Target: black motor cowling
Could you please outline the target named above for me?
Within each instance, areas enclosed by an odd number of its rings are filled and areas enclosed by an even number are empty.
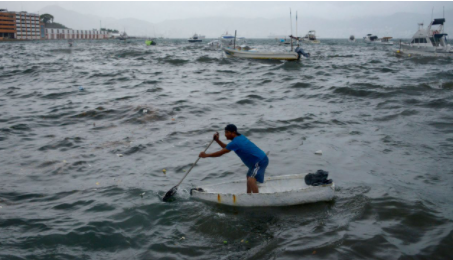
[[[328,184],[332,183],[332,181],[331,179],[327,179],[328,175],[328,172],[323,170],[319,170],[315,173],[310,173],[305,176],[305,183],[308,185],[316,186]]]

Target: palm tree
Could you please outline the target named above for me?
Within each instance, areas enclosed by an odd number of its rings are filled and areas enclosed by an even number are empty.
[[[49,21],[53,22],[54,18],[52,15],[48,14],[42,14],[44,15],[40,15],[40,19],[43,23],[47,24]]]

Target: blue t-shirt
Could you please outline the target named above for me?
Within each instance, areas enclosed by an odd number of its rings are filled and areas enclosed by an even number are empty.
[[[255,167],[255,164],[265,158],[266,154],[252,142],[243,135],[239,135],[234,138],[225,148],[236,153],[247,167],[251,168]]]

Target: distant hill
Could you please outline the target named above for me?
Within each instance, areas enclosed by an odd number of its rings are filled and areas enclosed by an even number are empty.
[[[124,29],[129,35],[138,36],[161,36],[175,38],[188,38],[195,33],[204,35],[208,38],[214,38],[218,37],[227,30],[234,35],[234,30],[238,30],[238,35],[250,38],[266,38],[270,35],[287,35],[291,32],[288,23],[288,17],[274,18],[243,18],[211,17],[170,20],[155,24],[142,20],[131,18],[124,19],[108,18],[82,14],[53,5],[43,8],[38,12],[52,14],[58,22],[74,29],[100,29],[102,19],[102,27],[116,29],[122,32]],[[323,38],[347,38],[352,34],[359,39],[369,33],[374,34],[380,37],[389,36],[396,38],[410,38],[416,31],[420,22],[424,22],[426,27],[429,23],[431,14],[428,9],[426,14],[404,13],[398,13],[391,15],[379,15],[362,18],[342,19],[325,19],[314,17],[299,17],[298,30],[298,36],[304,35],[310,30],[316,30],[318,37]],[[453,35],[453,10],[445,10],[446,31],[449,35]],[[295,24],[292,32],[295,34]]]

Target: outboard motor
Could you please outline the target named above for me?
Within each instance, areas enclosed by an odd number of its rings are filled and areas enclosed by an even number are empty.
[[[299,59],[301,54],[302,55],[307,58],[310,57],[310,53],[305,53],[303,49],[299,47],[296,47],[295,51],[299,56],[298,55]]]

